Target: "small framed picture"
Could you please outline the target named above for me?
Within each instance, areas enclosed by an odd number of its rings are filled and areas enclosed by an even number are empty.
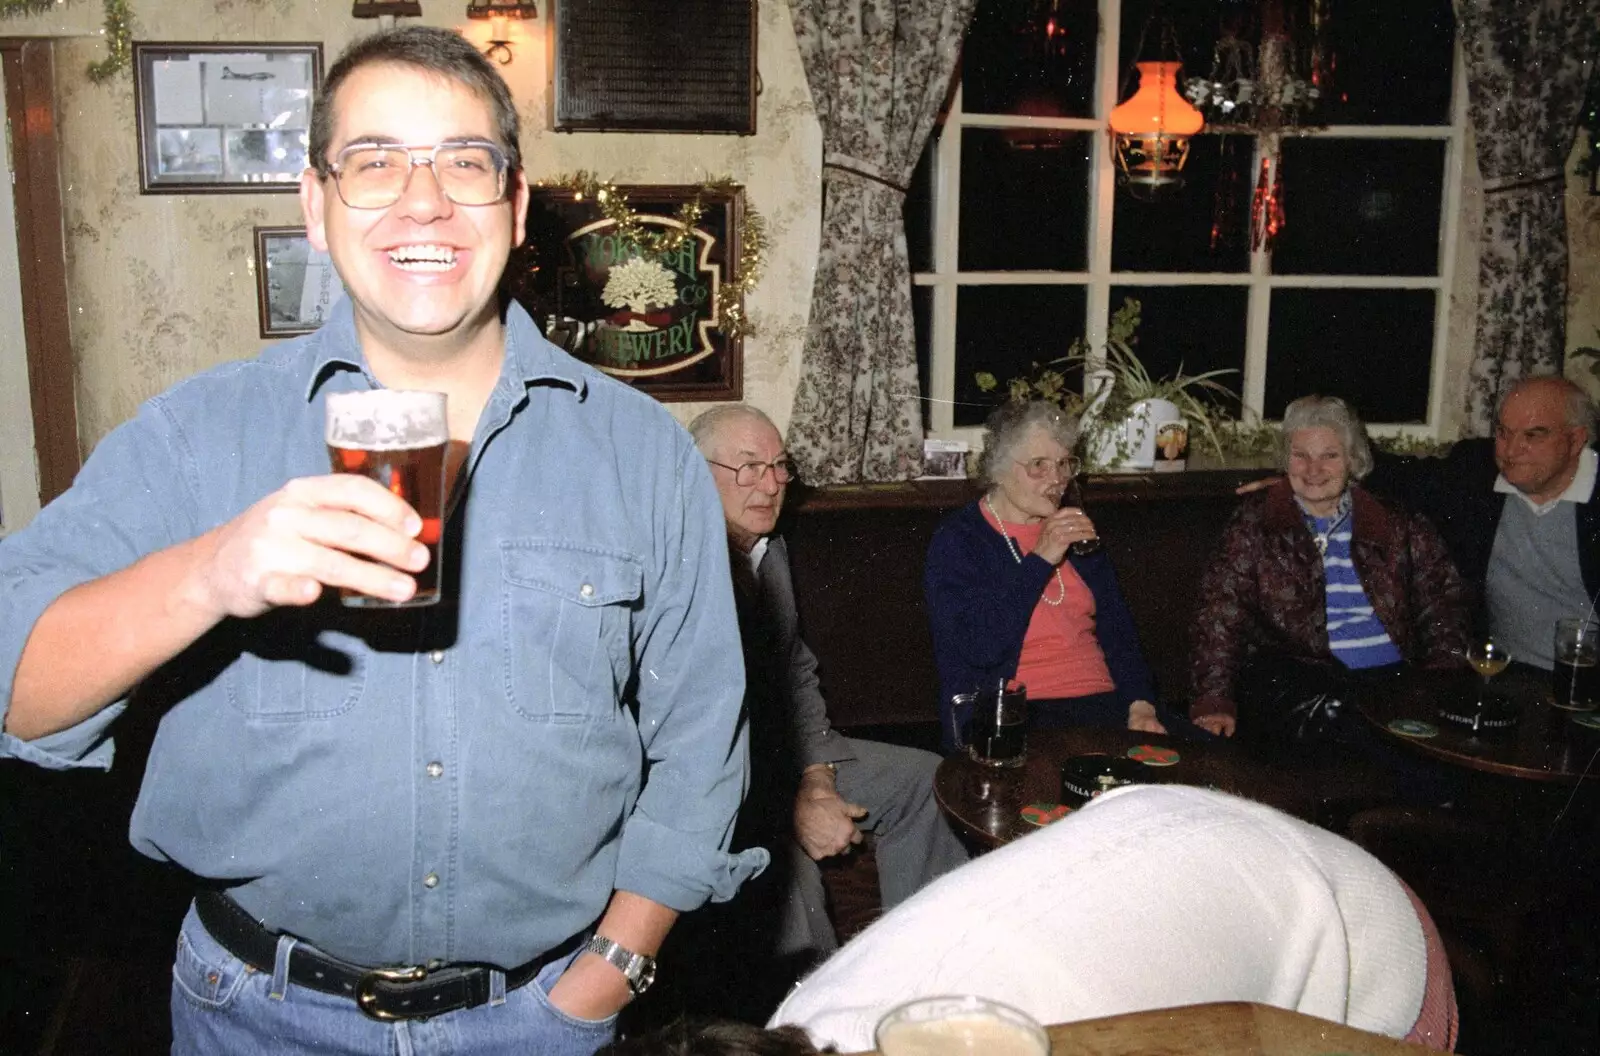
[[[313,248],[306,237],[305,227],[256,227],[254,231],[260,335],[264,338],[277,338],[309,333],[321,326],[334,306],[345,296],[345,289],[328,255]]]
[[[965,441],[944,440],[932,438],[924,438],[924,474],[917,479],[965,479],[968,475],[967,466],[971,446]]]
[[[133,43],[133,55],[141,193],[294,193],[306,164],[312,101],[322,78],[321,44]]]

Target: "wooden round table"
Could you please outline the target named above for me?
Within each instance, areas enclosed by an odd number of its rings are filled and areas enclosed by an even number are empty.
[[[1493,679],[1490,691],[1508,699],[1518,711],[1517,723],[1507,730],[1474,732],[1469,728],[1451,721],[1441,713],[1465,714],[1480,688],[1478,678],[1469,672],[1454,673],[1414,672],[1386,684],[1364,688],[1355,699],[1359,711],[1384,737],[1428,757],[1476,771],[1532,781],[1571,784],[1600,777],[1600,735],[1592,735],[1571,723],[1574,713],[1555,708],[1547,674],[1520,668]],[[1401,735],[1390,726],[1396,720],[1420,720],[1437,729],[1437,735],[1425,738]]]
[[[935,774],[935,797],[956,831],[980,847],[994,848],[1037,829],[1021,817],[1020,810],[1029,803],[1061,803],[1060,766],[1068,758],[1095,753],[1124,758],[1129,748],[1147,743],[1172,748],[1181,755],[1178,764],[1162,767],[1144,766],[1140,772],[1148,783],[1179,783],[1213,788],[1263,802],[1312,822],[1320,822],[1340,803],[1384,798],[1390,793],[1387,775],[1360,765],[1332,767],[1287,757],[1281,765],[1258,760],[1230,741],[1192,742],[1120,729],[1078,728],[1029,731],[1025,766],[1009,769],[980,765],[963,756],[946,757]]]

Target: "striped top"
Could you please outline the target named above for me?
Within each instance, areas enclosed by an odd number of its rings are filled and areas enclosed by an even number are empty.
[[[1326,615],[1329,644],[1333,656],[1349,669],[1371,668],[1400,662],[1402,658],[1376,614],[1356,572],[1351,557],[1351,498],[1347,489],[1332,517],[1320,518],[1301,510],[1322,554],[1326,591]]]

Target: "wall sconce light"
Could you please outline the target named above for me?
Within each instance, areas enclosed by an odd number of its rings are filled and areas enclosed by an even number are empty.
[[[469,19],[489,20],[490,24],[489,46],[483,50],[486,56],[497,59],[501,64],[509,64],[513,57],[510,45],[510,20],[534,19],[538,15],[536,4],[530,0],[469,0],[466,13]]]

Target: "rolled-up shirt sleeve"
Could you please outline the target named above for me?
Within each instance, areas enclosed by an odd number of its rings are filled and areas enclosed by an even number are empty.
[[[729,570],[723,515],[707,467],[686,439],[677,467],[676,502],[666,505],[658,538],[661,558],[638,638],[638,721],[648,769],[639,799],[624,826],[615,886],[684,912],[733,897],[741,883],[760,872],[770,859],[763,848],[728,854],[734,820],[747,785],[748,761],[747,731],[743,714],[744,670]]]
[[[38,620],[55,600],[72,588],[124,568],[145,555],[192,536],[193,461],[185,458],[181,437],[158,399],[146,405],[136,418],[113,431],[97,447],[68,491],[47,506],[25,529],[0,541],[0,727],[9,713],[18,665]],[[110,768],[114,749],[108,728],[126,705],[119,701],[70,728],[28,742],[0,732],[0,758],[13,758],[51,769]]]

